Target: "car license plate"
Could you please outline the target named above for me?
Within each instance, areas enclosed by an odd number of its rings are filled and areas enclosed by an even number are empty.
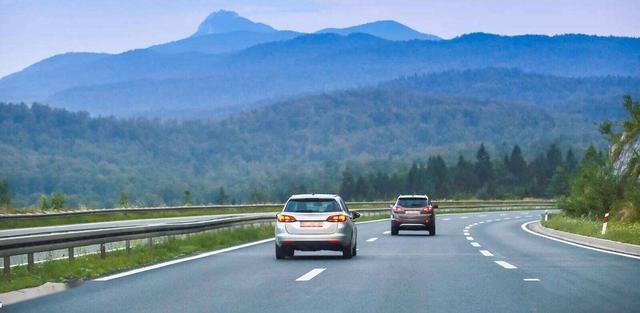
[[[406,211],[406,214],[419,214],[419,211]]]
[[[300,222],[300,226],[303,227],[321,227],[323,226],[323,222]]]

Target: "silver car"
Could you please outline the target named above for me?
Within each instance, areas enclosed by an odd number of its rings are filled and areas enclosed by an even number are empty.
[[[361,215],[356,212],[349,212],[348,207],[341,197],[336,195],[318,194],[292,195],[286,203],[282,212],[278,214],[275,229],[275,252],[277,260],[293,256],[295,250],[312,251],[326,250],[341,251],[344,258],[351,258],[357,254],[357,229],[353,220]]]

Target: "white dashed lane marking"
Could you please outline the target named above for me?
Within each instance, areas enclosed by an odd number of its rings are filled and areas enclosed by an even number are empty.
[[[327,268],[315,268],[303,275],[296,279],[296,281],[308,281],[312,279],[316,276],[323,272]]]
[[[517,267],[505,261],[493,261],[497,264],[501,266],[506,269],[517,269]]]
[[[463,217],[460,217],[460,219],[466,219],[469,217],[465,216],[461,216]]]
[[[475,239],[473,237],[467,236],[466,239],[470,241],[473,241]]]
[[[390,234],[390,231],[384,231],[383,234]]]
[[[446,221],[450,220],[450,218],[443,218],[441,219]]]
[[[480,250],[480,253],[485,256],[489,256],[487,257],[493,256],[493,254],[487,250]]]
[[[530,282],[538,282],[541,280],[537,278],[526,278],[524,279],[523,280],[523,281]]]
[[[373,237],[373,238],[368,239],[367,242],[372,242],[377,240],[378,238],[377,237]]]
[[[479,247],[482,245],[478,244],[480,243],[474,242],[469,243],[474,247]]]

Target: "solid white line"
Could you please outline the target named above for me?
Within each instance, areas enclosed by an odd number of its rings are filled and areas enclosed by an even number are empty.
[[[507,262],[503,261],[493,261],[497,264],[501,266],[506,269],[517,269],[517,267]]]
[[[486,256],[490,257],[488,256],[493,256],[493,254],[487,250],[479,250],[482,255]]]
[[[484,214],[480,214],[479,217],[485,217],[488,215]]]
[[[303,275],[296,279],[296,281],[308,281],[312,279],[316,276],[323,272],[327,268],[315,268]]]
[[[372,237],[374,238],[371,238],[365,241],[369,242],[372,242],[377,240],[379,238],[375,237]]]
[[[532,282],[538,282],[541,280],[537,278],[526,278],[524,279],[523,280],[523,281]]]
[[[552,237],[545,235],[529,230],[526,225],[539,221],[537,220],[534,221],[526,222],[521,225],[521,229],[531,234],[542,237],[548,239],[564,243],[570,245],[582,248],[600,252],[631,258],[640,260],[640,256],[631,255],[612,251],[597,248],[579,244],[572,242]]]
[[[384,231],[383,234],[390,234],[390,231]]]
[[[473,237],[467,236],[466,239],[470,241],[473,241],[475,239]]]
[[[467,219],[469,217],[467,216],[463,216],[459,218],[463,219]]]
[[[479,243],[475,242],[471,242],[470,244],[475,247],[480,247],[481,245]]]
[[[93,281],[107,281],[131,275],[167,266],[184,262],[202,258],[226,252],[244,248],[269,242],[274,240],[274,238],[267,239],[240,245],[218,250],[200,254],[189,257],[174,260],[153,265],[132,270],[120,273],[99,278],[98,278]]]
[[[501,213],[500,216],[505,216],[508,214],[504,213]]]
[[[446,220],[444,221],[450,220],[450,218],[442,218],[442,220]]]

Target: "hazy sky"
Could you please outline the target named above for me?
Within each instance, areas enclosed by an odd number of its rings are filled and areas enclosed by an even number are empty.
[[[119,52],[183,38],[193,33],[201,21],[212,11],[222,9],[233,10],[250,19],[268,24],[276,28],[310,32],[327,27],[342,27],[382,19],[393,19],[420,31],[448,38],[471,32],[485,32],[510,35],[519,34],[549,34],[578,33],[640,37],[640,0],[446,0],[388,0],[384,1],[328,0],[156,0],[0,0],[0,77],[19,70],[46,57],[70,51]]]

